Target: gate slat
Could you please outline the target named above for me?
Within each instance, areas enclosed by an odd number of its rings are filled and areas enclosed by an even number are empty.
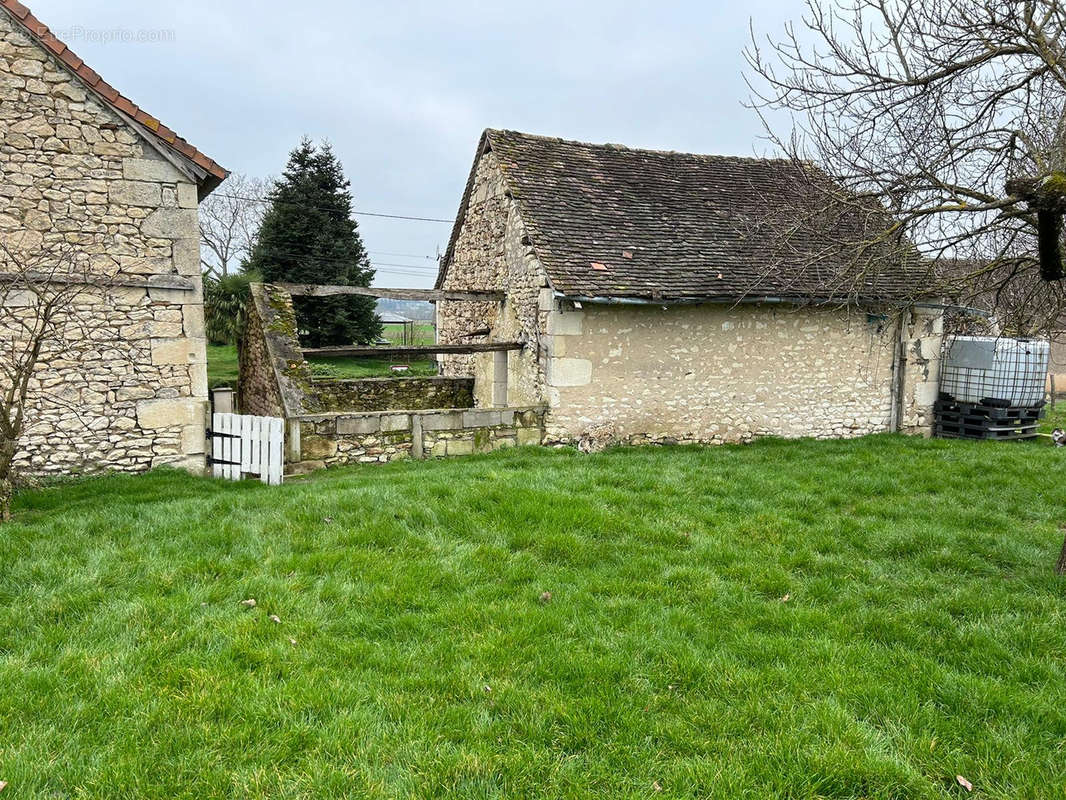
[[[216,461],[223,459],[223,439],[219,437],[212,437],[212,458],[216,460],[212,467],[213,478],[220,479],[224,477],[223,466]],[[223,415],[219,413],[212,414],[212,432],[221,432],[221,428],[222,424],[221,420]]]
[[[283,482],[284,470],[284,420],[279,418],[225,413],[214,413],[212,417],[212,430],[219,435],[212,438],[211,455],[217,461],[212,468],[213,477],[238,481],[245,475],[256,475],[264,483],[279,485]]]
[[[268,482],[272,485],[280,485],[283,480],[283,420],[276,418],[270,419],[269,434],[268,473]]]
[[[264,428],[267,423],[267,419],[260,416],[253,417],[253,435],[251,440],[252,456],[252,472],[257,476],[262,476],[263,470],[263,454],[262,437]]]

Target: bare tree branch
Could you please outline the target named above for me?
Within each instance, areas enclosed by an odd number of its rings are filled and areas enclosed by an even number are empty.
[[[811,183],[820,199],[810,202],[824,218],[835,206],[866,215],[865,238],[835,245],[851,252],[850,281],[861,285],[877,279],[876,270],[894,269],[890,259],[869,257],[894,242],[903,256],[920,253],[924,267],[915,293],[944,294],[963,304],[1022,303],[1026,308],[995,307],[1024,333],[1056,331],[1066,305],[1063,284],[1062,216],[1066,203],[1066,10],[1060,0],[809,0],[800,26],[788,25],[781,37],[761,40],[754,33],[746,55],[750,70],[748,82],[772,144],[798,163],[815,163],[832,180]]]
[[[205,272],[213,278],[218,279],[238,271],[243,261],[247,259],[255,242],[266,207],[265,200],[272,181],[234,173],[227,179],[225,190],[213,193],[200,203],[199,211],[201,242],[201,262]]]

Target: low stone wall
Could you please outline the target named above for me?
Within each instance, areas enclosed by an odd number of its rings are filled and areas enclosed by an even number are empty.
[[[474,378],[470,377],[457,378],[439,377],[414,377],[410,378],[378,378],[331,380],[313,380],[311,389],[321,408],[358,412],[385,411],[395,409],[419,410],[432,409],[466,408],[473,407]]]
[[[324,467],[358,463],[381,463],[408,458],[418,459],[465,455],[521,445],[540,445],[544,435],[544,409],[540,407],[499,409],[456,409],[425,411],[385,411],[360,413],[344,412],[306,415],[299,417],[299,463],[292,466],[305,471]]]

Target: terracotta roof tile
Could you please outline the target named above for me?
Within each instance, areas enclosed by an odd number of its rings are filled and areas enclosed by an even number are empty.
[[[917,287],[917,271],[895,252],[886,250],[878,268],[856,272],[844,248],[827,247],[827,241],[858,241],[872,217],[844,210],[822,234],[817,227],[822,197],[811,190],[815,183],[829,180],[819,171],[789,161],[688,154],[582,143],[501,130],[487,130],[477,153],[494,152],[511,195],[516,199],[527,234],[555,290],[569,297],[630,298],[685,301],[699,299],[762,296],[831,299],[895,300],[910,297]],[[442,286],[471,193],[475,164],[437,283]],[[787,250],[782,250],[782,231],[788,231]]]
[[[148,129],[165,145],[207,172],[209,177],[203,182],[209,191],[228,176],[228,171],[180,137],[173,131],[145,112],[105,81],[61,41],[18,0],[0,0],[0,7],[23,25],[27,33],[53,54],[83,82],[104,101]]]

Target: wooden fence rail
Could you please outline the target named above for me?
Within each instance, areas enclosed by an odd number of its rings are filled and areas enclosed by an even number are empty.
[[[440,344],[428,346],[398,347],[340,347],[302,348],[304,356],[367,357],[386,356],[390,357],[405,356],[424,356],[440,354],[456,354],[460,355],[493,352],[503,352],[522,349],[525,345],[519,342],[495,342],[491,343],[467,344]]]
[[[502,302],[505,293],[497,291],[464,291],[382,288],[334,285],[275,283],[274,285],[294,296],[324,297],[328,296],[349,295],[366,296],[378,298],[435,302],[442,300],[492,302]]]

